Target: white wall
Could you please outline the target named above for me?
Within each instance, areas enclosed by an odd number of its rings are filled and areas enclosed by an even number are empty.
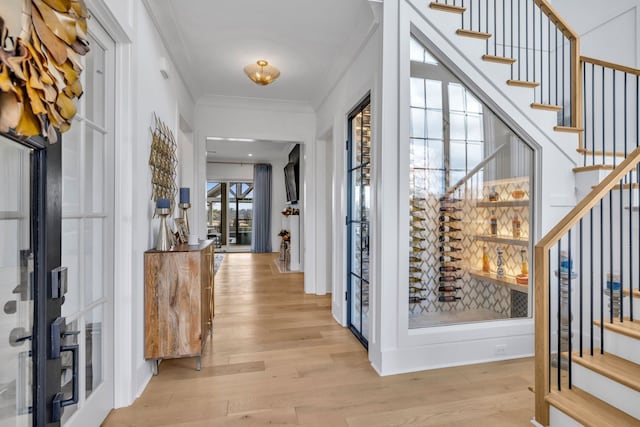
[[[194,102],[172,63],[168,64],[169,79],[164,79],[159,71],[161,58],[169,57],[142,1],[108,0],[89,0],[88,5],[94,19],[101,22],[116,42],[116,113],[116,196],[115,219],[116,227],[114,239],[116,243],[114,303],[115,335],[114,339],[115,407],[128,406],[142,391],[151,377],[151,365],[144,360],[144,278],[143,253],[154,245],[159,220],[153,218],[153,203],[151,199],[151,184],[148,163],[151,141],[150,132],[154,113],[169,127],[177,140],[180,128],[187,129],[193,128]],[[177,149],[188,157],[190,149],[187,141],[183,149]],[[186,183],[189,179],[186,168],[182,178]],[[185,133],[180,140],[189,141],[190,137]]]
[[[315,236],[326,232],[316,219],[317,203],[315,196],[316,188],[317,170],[313,164],[316,160],[315,128],[316,116],[311,106],[305,103],[273,100],[220,97],[202,97],[197,103],[195,115],[197,151],[206,152],[205,137],[213,135],[222,135],[229,137],[300,143],[304,144],[302,156],[301,173],[301,195],[299,203],[301,207],[301,224],[303,244],[309,242],[303,249],[304,288],[307,293],[317,293],[317,280],[315,272],[316,257]],[[205,161],[204,155],[201,160],[201,168],[197,182],[202,182],[203,187],[206,180]],[[274,165],[274,178],[279,174]],[[205,210],[203,204],[197,209]],[[204,221],[199,226],[204,228]]]
[[[639,67],[640,43],[638,39],[638,34],[640,19],[639,0],[620,0],[603,2],[599,0],[553,0],[553,6],[580,36],[580,47],[581,55],[595,58],[632,67]]]
[[[269,162],[272,166],[272,182],[271,221],[272,251],[277,253],[279,249],[280,239],[277,235],[282,226],[282,216],[281,212],[285,207],[286,203],[286,194],[284,176],[284,167],[289,160],[284,158],[281,160],[273,160]],[[206,164],[206,181],[253,181],[253,164],[228,164],[211,162]]]
[[[327,95],[317,109],[317,122],[316,131],[317,139],[322,142],[318,146],[318,169],[322,170],[323,182],[317,194],[318,216],[332,218],[327,223],[331,228],[331,232],[317,236],[316,244],[325,250],[318,255],[319,259],[318,264],[324,270],[317,273],[319,277],[325,277],[326,291],[333,293],[332,310],[334,318],[341,324],[346,325],[346,306],[344,297],[346,290],[346,239],[345,218],[347,214],[346,161],[345,141],[347,140],[347,115],[367,94],[371,92],[372,108],[372,157],[374,162],[379,153],[376,147],[380,137],[377,125],[379,121],[379,72],[381,33],[378,24],[374,23],[358,54],[335,86]],[[372,182],[376,183],[377,168],[375,163],[372,168]],[[372,206],[376,204],[377,196],[374,186],[372,197]],[[377,237],[373,228],[371,238],[374,242]],[[376,216],[372,213],[371,223],[375,224]],[[376,261],[376,255],[372,253],[372,266]],[[376,3],[374,11],[382,6]],[[371,287],[375,288],[375,283],[371,282]]]

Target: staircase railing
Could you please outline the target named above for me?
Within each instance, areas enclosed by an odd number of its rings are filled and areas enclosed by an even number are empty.
[[[537,107],[558,112],[558,124],[563,127],[580,128],[582,115],[579,45],[579,36],[556,11],[547,0],[435,0],[436,4],[447,6],[454,10],[461,12],[461,33],[486,40],[484,59],[511,64],[511,78],[509,84],[535,88],[534,103]]]
[[[581,62],[583,93],[583,122],[587,124],[579,150],[582,154],[584,166],[599,164],[608,164],[617,165],[632,150],[640,145],[639,129],[640,117],[640,70],[582,56]]]
[[[549,424],[549,407],[545,400],[551,389],[561,391],[563,387],[572,388],[572,360],[586,353],[606,352],[604,329],[605,324],[633,320],[633,282],[637,283],[640,276],[640,214],[638,208],[640,189],[636,178],[640,169],[640,148],[635,148],[624,160],[545,236],[536,244],[534,256],[535,268],[535,419],[544,426]],[[624,301],[627,294],[629,302]]]

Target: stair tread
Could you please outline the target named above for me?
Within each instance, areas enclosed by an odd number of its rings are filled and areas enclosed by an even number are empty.
[[[576,151],[581,154],[600,156],[604,155],[603,154],[603,151],[599,150],[594,151],[580,148],[579,147]],[[610,157],[614,156],[614,152],[610,151],[605,151],[604,153],[605,157]],[[622,152],[615,152],[615,156],[618,157],[626,157],[626,155]]]
[[[578,167],[573,168],[573,172],[577,173],[581,172],[585,172],[599,170],[613,170],[613,165],[603,164],[597,164],[599,165],[594,165]]]
[[[584,129],[575,127],[567,126],[554,126],[554,131],[560,132],[575,133],[579,133],[584,132]]]
[[[509,86],[525,87],[526,88],[535,88],[539,86],[541,84],[538,82],[530,82],[528,81],[516,80],[511,79],[506,81]]]
[[[560,392],[553,391],[544,398],[549,404],[573,418],[586,427],[627,427],[638,426],[639,421],[631,416],[576,387],[571,389],[567,389]]]
[[[435,2],[431,2],[430,4],[430,8],[441,11],[446,12],[454,13],[458,13],[460,14],[465,12],[467,8],[459,6],[458,6],[439,3]]]
[[[474,31],[463,29],[458,29],[455,33],[461,36],[469,37],[481,39],[487,39],[493,36],[489,33]]]
[[[514,58],[500,56],[490,55],[485,54],[482,57],[483,60],[489,62],[493,62],[505,64],[512,64],[516,62],[516,59]]]
[[[579,351],[574,351],[572,361],[636,391],[640,391],[640,365],[634,363],[610,353],[601,354],[599,349],[594,349],[594,355],[586,354],[584,352],[582,357],[579,356]]]
[[[545,110],[553,111],[557,112],[562,110],[563,107],[558,105],[547,104],[537,103],[531,103],[531,108]]]
[[[640,321],[635,320],[633,321],[626,319],[623,323],[618,319],[614,319],[613,323],[609,322],[609,320],[605,320],[604,325],[605,329],[622,334],[628,336],[632,338],[640,339]],[[600,320],[594,320],[594,325],[600,327]]]

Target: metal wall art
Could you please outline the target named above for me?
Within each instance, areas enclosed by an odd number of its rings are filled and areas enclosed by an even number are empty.
[[[151,129],[152,137],[152,141],[149,160],[149,164],[152,175],[151,179],[152,185],[152,200],[156,201],[161,198],[169,199],[172,213],[175,206],[175,196],[177,191],[176,182],[176,175],[177,161],[176,152],[177,144],[173,134],[169,128],[154,114],[155,128]]]
[[[73,100],[80,97],[83,92],[80,76],[82,69],[81,56],[88,54],[87,23],[89,15],[83,0],[14,0],[17,9],[21,4],[21,32],[17,37],[9,34],[8,22],[0,15],[0,132],[12,131],[21,136],[29,137],[39,135],[47,136],[52,143],[57,141],[56,129],[62,132],[68,131],[77,110]]]

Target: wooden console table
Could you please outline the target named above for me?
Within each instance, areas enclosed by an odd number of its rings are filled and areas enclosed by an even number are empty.
[[[158,364],[163,359],[185,357],[196,357],[196,369],[201,370],[201,357],[208,335],[212,334],[212,324],[214,313],[214,248],[213,241],[207,240],[196,246],[181,245],[168,251],[147,250],[144,255],[145,281],[145,359],[154,361],[154,375],[158,374]]]

